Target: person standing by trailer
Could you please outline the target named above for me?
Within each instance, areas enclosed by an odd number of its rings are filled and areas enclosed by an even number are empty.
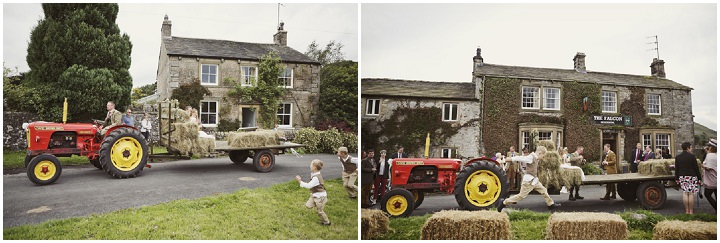
[[[717,183],[716,174],[717,176],[717,147],[716,149],[717,143],[716,139],[711,139],[708,143],[705,148],[706,153],[706,157],[703,163],[703,179],[704,195],[707,199],[714,209],[716,209]]]
[[[695,156],[691,153],[692,149],[691,143],[685,142],[681,144],[683,152],[676,156],[675,161],[675,179],[683,193],[683,202],[686,214],[694,214],[694,193],[699,192],[699,188],[700,174],[697,162]]]

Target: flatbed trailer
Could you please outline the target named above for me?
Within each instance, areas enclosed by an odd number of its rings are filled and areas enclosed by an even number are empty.
[[[674,175],[662,175],[658,176],[650,175],[644,175],[637,173],[625,173],[623,174],[597,175],[586,175],[584,180],[582,181],[583,185],[595,185],[611,183],[617,183],[617,194],[623,199],[627,201],[633,201],[637,199],[645,209],[660,209],[666,201],[667,195],[663,181],[674,181],[675,179]]]
[[[253,158],[253,164],[258,172],[270,172],[274,166],[275,162],[275,155],[279,154],[283,154],[289,149],[304,147],[305,145],[289,142],[283,142],[277,145],[258,147],[250,147],[246,148],[232,147],[227,145],[227,141],[217,141],[215,151],[228,153],[229,156],[232,162],[239,165],[243,164],[249,157]]]

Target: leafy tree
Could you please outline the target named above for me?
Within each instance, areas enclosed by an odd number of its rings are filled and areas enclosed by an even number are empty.
[[[155,83],[145,85],[137,88],[133,88],[131,98],[132,102],[134,102],[144,97],[149,96],[154,94],[157,88],[157,82],[153,82]]]
[[[115,23],[119,9],[118,4],[92,3],[51,4],[42,4],[45,18],[38,21],[37,26],[32,30],[26,60],[31,70],[27,74],[28,86],[34,89],[34,100],[33,109],[42,120],[59,121],[62,114],[62,101],[67,97],[70,104],[68,113],[70,120],[86,120],[90,118],[103,117],[106,101],[114,101],[117,107],[122,108],[130,104],[132,81],[129,71],[132,45],[127,34],[121,34],[118,25]]]
[[[14,69],[3,67],[3,93],[4,109],[7,111],[28,111],[32,110],[33,104],[33,90],[26,86],[24,82],[25,74],[18,72],[17,68]]]
[[[353,61],[341,61],[324,66],[321,70],[320,76],[322,81],[320,85],[320,94],[319,98],[320,102],[321,124],[329,122],[335,124],[347,124],[353,131],[357,132],[357,93],[358,63]],[[340,129],[340,125],[335,125]]]
[[[320,62],[322,66],[332,63],[338,62],[344,60],[345,57],[343,51],[342,53],[343,44],[339,42],[331,41],[321,50],[320,47],[314,40],[312,43],[308,45],[307,51],[304,54]]]
[[[280,64],[280,58],[276,52],[269,52],[268,54],[261,57],[258,67],[259,71],[258,80],[252,79],[252,86],[243,86],[238,82],[233,82],[233,89],[228,92],[228,97],[238,103],[248,103],[252,102],[259,103],[262,107],[259,112],[260,114],[260,124],[265,128],[273,128],[277,121],[277,111],[280,103],[285,92],[285,88],[279,86],[278,76],[283,67]]]
[[[199,106],[200,102],[204,97],[206,95],[212,95],[208,88],[204,86],[200,83],[199,79],[195,78],[193,82],[181,84],[178,88],[174,90],[171,96],[171,99],[177,99],[179,103],[179,107],[183,109],[187,106],[190,106],[194,108],[199,110]]]

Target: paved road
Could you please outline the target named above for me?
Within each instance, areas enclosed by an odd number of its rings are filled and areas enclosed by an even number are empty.
[[[605,187],[597,185],[589,185],[581,187],[580,195],[586,198],[584,200],[568,201],[568,194],[551,195],[551,198],[557,203],[562,204],[560,211],[573,212],[608,212],[610,213],[627,210],[637,210],[642,208],[637,201],[631,202],[627,202],[619,198],[608,201],[598,200],[605,194]],[[460,209],[453,195],[435,194],[437,195],[427,195],[420,207],[414,210],[412,216],[418,216],[436,212],[443,210]],[[666,215],[683,214],[684,210],[682,199],[682,192],[667,187],[667,200],[662,209],[656,210],[654,212]],[[517,204],[508,206],[503,211],[507,211],[523,209],[528,209],[537,212],[549,212],[541,195],[531,194],[525,199]],[[716,214],[716,210],[712,208],[706,199],[702,199],[698,207],[696,201],[695,213],[703,213]],[[374,206],[379,209],[379,204]]]
[[[265,187],[294,180],[295,175],[301,175],[305,181],[309,176],[309,162],[313,159],[320,159],[325,162],[323,170],[324,179],[340,178],[342,168],[336,156],[329,154],[318,154],[314,155],[305,155],[301,158],[291,155],[280,155],[276,157],[276,165],[270,173],[256,173],[250,158],[241,166],[234,165],[227,157],[221,158],[190,160],[161,163],[151,163],[152,168],[146,168],[140,177],[129,179],[114,179],[106,173],[93,167],[65,167],[57,183],[46,186],[35,186],[24,173],[3,176],[3,228],[43,222],[49,220],[104,213],[126,208],[157,204],[179,199],[204,197],[218,193],[231,193],[239,189]]]

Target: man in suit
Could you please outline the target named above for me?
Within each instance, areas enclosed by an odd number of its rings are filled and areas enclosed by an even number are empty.
[[[631,173],[637,173],[638,171],[638,166],[640,162],[644,161],[643,152],[641,143],[637,143],[636,145],[636,149],[631,151],[633,152],[627,157],[631,159],[630,169]]]
[[[387,186],[388,181],[390,172],[390,165],[386,156],[386,150],[381,150],[379,159],[376,163],[375,169],[376,173],[374,185],[375,190],[374,191],[374,198],[378,203],[385,194],[385,190]]]
[[[366,151],[368,156],[361,162],[361,207],[366,208],[372,206],[372,204],[370,201],[370,191],[373,184],[374,176],[375,172],[374,161],[374,150],[370,149]]]
[[[608,175],[617,173],[616,166],[617,161],[616,154],[610,150],[610,144],[604,144],[604,151],[606,155],[604,160],[601,164],[605,165],[606,173]],[[599,199],[604,200],[616,199],[617,188],[616,187],[616,183],[608,183],[606,186],[606,193],[604,197]]]
[[[405,151],[404,150],[403,146],[398,146],[398,150],[396,154],[395,152],[390,158],[392,159],[401,158],[407,158],[407,154],[403,152]]]
[[[644,160],[642,161],[648,161],[646,160],[654,159],[655,157],[655,155],[650,146],[646,146],[644,156]]]

